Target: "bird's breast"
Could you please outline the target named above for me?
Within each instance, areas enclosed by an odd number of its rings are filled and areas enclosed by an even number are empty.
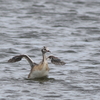
[[[35,66],[29,75],[29,78],[36,78],[43,77],[48,75],[49,71],[48,63],[46,62],[44,62],[42,63],[37,66]]]
[[[49,63],[45,62],[41,65],[42,69],[43,70],[49,70],[48,64]]]

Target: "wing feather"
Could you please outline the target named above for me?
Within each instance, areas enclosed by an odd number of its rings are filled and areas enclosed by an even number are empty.
[[[8,60],[8,62],[12,63],[20,61],[23,57],[24,56],[19,55],[17,56],[15,56]]]
[[[34,67],[35,65],[39,65],[38,64],[34,62],[26,55],[17,55],[19,56],[15,56],[8,60],[9,63],[13,63],[16,62],[21,61],[23,57],[25,57],[29,63],[31,67]]]
[[[51,56],[47,57],[51,59],[51,63],[55,64],[56,65],[62,65],[67,64],[65,62],[61,61],[62,60],[57,57],[53,56]]]

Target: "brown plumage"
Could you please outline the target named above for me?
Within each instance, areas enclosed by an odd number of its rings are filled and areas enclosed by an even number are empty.
[[[53,56],[49,56],[48,58],[50,58],[52,63],[56,65],[62,65],[66,64],[66,63],[62,61],[57,57]]]
[[[16,56],[8,60],[8,62],[12,62],[11,63],[20,61],[23,57],[22,55],[17,55],[19,56]]]

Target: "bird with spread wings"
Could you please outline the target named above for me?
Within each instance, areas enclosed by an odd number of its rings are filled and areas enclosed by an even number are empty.
[[[56,65],[63,65],[66,63],[62,61],[57,57],[53,56],[46,57],[46,53],[49,52],[51,52],[47,49],[48,48],[44,46],[41,50],[42,54],[42,58],[43,57],[41,62],[38,64],[33,61],[28,55],[19,55],[15,56],[8,60],[8,62],[12,63],[17,62],[21,60],[23,59],[21,58],[25,58],[29,63],[31,67],[30,73],[29,73],[28,77],[29,79],[40,78],[48,76],[49,72],[48,61],[47,60],[48,58],[52,61],[50,62]]]

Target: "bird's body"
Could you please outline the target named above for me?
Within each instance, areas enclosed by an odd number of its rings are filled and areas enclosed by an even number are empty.
[[[43,62],[38,65],[34,66],[31,70],[30,74],[28,76],[29,79],[39,78],[43,77],[48,76],[49,72],[48,62],[46,61],[44,62]]]
[[[48,64],[47,60],[46,55],[45,53],[50,51],[48,50],[44,47],[45,48],[41,50],[42,52],[42,57],[43,57],[42,61],[38,64],[32,67],[29,75],[28,76],[29,79],[39,78],[43,77],[48,76],[49,70]],[[44,50],[44,51],[43,52],[43,50]]]

